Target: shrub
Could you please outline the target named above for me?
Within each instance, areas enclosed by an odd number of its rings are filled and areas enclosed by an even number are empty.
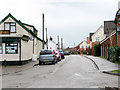
[[[93,48],[94,52],[93,55],[96,56],[100,56],[101,54],[101,49],[100,44],[95,44]]]
[[[87,54],[86,50],[85,52],[84,50],[83,54]]]
[[[120,62],[119,60],[120,52],[120,47],[118,46],[110,46],[108,49],[108,59],[113,62]]]
[[[89,49],[88,53],[89,51],[89,55],[92,55],[92,49]]]

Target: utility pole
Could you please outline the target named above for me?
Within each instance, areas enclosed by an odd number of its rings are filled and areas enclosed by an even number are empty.
[[[74,53],[75,51],[75,42],[74,44]]]
[[[63,39],[61,37],[61,49],[63,49]]]
[[[43,36],[42,34],[43,38],[43,50],[44,48],[44,41],[45,43],[44,38],[44,14],[42,14],[42,26]]]
[[[47,27],[46,30],[46,40],[47,50],[48,48],[48,43],[47,32]]]
[[[59,44],[59,35],[57,36],[58,42],[58,49],[60,49]]]

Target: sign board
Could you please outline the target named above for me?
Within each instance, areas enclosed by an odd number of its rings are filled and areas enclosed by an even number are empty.
[[[118,26],[117,29],[117,31],[120,31],[120,26]]]
[[[29,41],[29,36],[23,35],[22,40],[27,41]]]
[[[34,39],[34,37],[30,37],[30,40],[33,41]]]
[[[0,34],[10,34],[10,30],[0,30]]]

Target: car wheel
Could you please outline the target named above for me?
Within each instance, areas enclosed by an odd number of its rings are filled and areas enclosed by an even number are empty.
[[[53,61],[52,64],[55,64],[56,62],[57,61]]]
[[[58,63],[58,60],[56,60],[56,63]]]
[[[43,63],[39,61],[39,65],[41,65]]]

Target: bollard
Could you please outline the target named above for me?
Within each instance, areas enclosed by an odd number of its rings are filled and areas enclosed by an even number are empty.
[[[5,58],[4,62],[5,68],[7,66],[7,62]]]

